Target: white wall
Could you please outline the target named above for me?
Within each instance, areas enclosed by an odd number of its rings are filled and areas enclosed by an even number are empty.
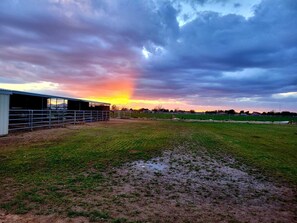
[[[8,134],[9,116],[9,109],[10,95],[8,94],[1,94],[1,91],[0,93],[0,136],[3,136]]]

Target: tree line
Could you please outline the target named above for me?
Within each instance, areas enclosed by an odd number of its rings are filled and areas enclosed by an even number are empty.
[[[145,113],[189,113],[193,114],[198,113],[224,115],[222,114],[235,115],[257,115],[278,116],[297,116],[296,112],[285,111],[277,112],[273,111],[265,112],[261,112],[253,111],[253,112],[241,110],[238,113],[237,111],[233,109],[225,110],[216,110],[201,112],[197,112],[194,110],[182,110],[177,108],[175,109],[168,109],[164,108],[161,106],[157,106],[153,109],[144,108],[136,109],[135,109],[124,107],[121,108],[115,105],[111,105],[113,106],[111,107],[112,111],[127,111]]]

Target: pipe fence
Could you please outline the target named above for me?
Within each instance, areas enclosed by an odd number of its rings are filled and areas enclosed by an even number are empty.
[[[104,121],[108,121],[110,118],[110,111],[80,110],[13,110],[13,109],[9,111],[9,131],[26,130],[32,130],[38,128],[46,128],[63,127],[70,124],[79,124],[91,122]]]

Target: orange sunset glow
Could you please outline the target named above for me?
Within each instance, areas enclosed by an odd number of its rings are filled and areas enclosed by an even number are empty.
[[[84,98],[90,100],[92,100],[104,102],[108,102],[112,104],[123,106],[127,106],[130,102],[134,92],[135,84],[135,76],[136,76],[135,72],[130,72],[127,74],[122,74],[117,78],[112,78],[105,80],[104,80],[103,84],[97,85],[96,84],[92,85],[91,84],[91,89],[88,89],[83,97]]]
[[[132,95],[133,95],[134,85],[134,84],[133,80],[129,79],[124,79],[122,80],[115,80],[107,82],[103,87],[102,85],[102,89],[99,90],[98,95],[93,98],[87,98],[90,99],[100,101],[107,101],[112,104],[118,104],[125,105],[129,103]]]

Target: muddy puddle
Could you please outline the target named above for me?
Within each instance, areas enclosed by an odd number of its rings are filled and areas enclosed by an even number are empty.
[[[147,161],[141,160],[126,164],[119,168],[111,170],[106,176],[110,180],[105,186],[105,191],[102,196],[92,195],[93,202],[101,202],[102,208],[107,208],[111,215],[131,220],[138,220],[146,222],[258,222],[297,222],[296,213],[296,194],[291,188],[273,183],[261,175],[253,173],[245,166],[238,163],[231,157],[214,158],[208,155],[206,151],[202,149],[195,153],[181,147],[171,151],[166,151],[160,156]]]

